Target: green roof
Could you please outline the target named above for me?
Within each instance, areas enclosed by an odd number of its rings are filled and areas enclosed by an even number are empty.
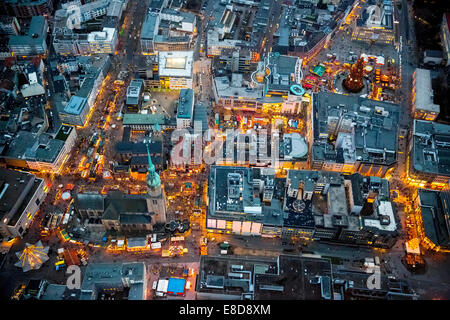
[[[323,74],[325,70],[326,69],[322,66],[318,65],[314,67],[313,72],[315,74],[321,77]]]
[[[162,125],[166,123],[166,117],[162,114],[125,114],[123,118],[123,125],[153,125],[157,124]]]

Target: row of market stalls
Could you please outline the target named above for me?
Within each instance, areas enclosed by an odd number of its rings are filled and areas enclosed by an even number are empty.
[[[182,278],[178,278],[172,277],[168,279],[160,279],[158,280],[155,294],[159,297],[162,297],[166,295],[177,296],[183,296],[185,295],[186,285],[186,279]]]
[[[170,272],[176,274],[171,276],[163,275],[157,280],[153,282],[153,288],[155,297],[176,296],[185,296],[187,291],[191,288],[191,283],[195,283],[195,269],[184,265],[184,268],[177,268]]]
[[[162,243],[167,241],[167,238],[164,234],[154,234],[143,237],[121,237],[114,239],[110,239],[106,249],[111,252],[119,252],[123,251],[130,252],[161,252],[162,257],[170,257],[183,255],[183,254],[188,252],[188,248],[184,248],[184,242],[185,238],[182,236],[168,237],[169,245],[168,249],[162,250]]]
[[[49,260],[49,246],[44,246],[41,241],[34,244],[26,243],[25,247],[22,251],[16,252],[18,260],[14,266],[21,268],[24,273],[33,270],[37,270],[41,268],[43,264]],[[57,259],[55,263],[55,270],[61,270],[66,267],[72,265],[87,265],[87,255],[83,248],[76,249],[72,248],[59,248],[57,252]]]
[[[141,237],[127,237],[123,236],[114,238],[115,237],[104,237],[102,241],[106,243],[106,249],[111,252],[120,251],[136,252],[156,250],[157,251],[161,249],[161,242],[166,241],[166,236],[163,234],[154,233],[149,235]]]

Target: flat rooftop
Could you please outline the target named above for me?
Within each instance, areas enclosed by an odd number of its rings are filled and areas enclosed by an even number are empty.
[[[92,295],[89,291],[94,292],[94,299],[98,292],[107,289],[116,289],[120,290],[124,288],[124,279],[128,277],[130,285],[128,300],[142,300],[144,296],[142,282],[146,281],[145,276],[145,264],[142,262],[137,262],[133,263],[102,263],[90,264],[87,266],[81,287],[82,292],[80,300],[92,300]]]
[[[0,219],[9,225],[14,226],[18,220],[33,196],[41,184],[43,180],[34,176],[33,174],[19,171],[0,168]]]
[[[392,30],[394,26],[393,11],[393,5],[391,0],[385,0],[377,4],[377,2],[373,0],[368,0],[364,5],[360,16],[356,20],[356,25],[359,27],[377,28],[381,28],[385,29]],[[375,6],[379,8],[375,9]],[[377,15],[377,11],[379,12]]]
[[[126,104],[130,105],[134,105],[138,104],[140,95],[142,91],[143,85],[143,80],[142,80],[135,79],[130,82],[130,84],[127,89]]]
[[[47,29],[45,28],[46,22],[46,18],[43,16],[33,16],[31,19],[28,31],[26,35],[11,35],[9,38],[9,46],[23,46],[27,43],[30,47],[42,45],[44,38],[47,34]]]
[[[449,148],[450,144],[450,125],[447,125],[434,122],[418,120],[414,120],[413,150],[411,159],[415,171],[438,175],[448,176],[450,180],[450,152]]]
[[[162,125],[166,124],[167,120],[165,115],[163,114],[137,114],[125,113],[123,119],[123,124],[124,126],[129,125],[153,125],[157,124]]]
[[[178,101],[177,118],[183,118],[190,119],[193,117],[194,97],[194,90],[192,89],[181,89]]]
[[[11,142],[7,151],[4,155],[5,158],[22,159],[32,161],[38,161],[50,163],[54,162],[64,147],[65,141],[70,133],[74,128],[70,126],[61,126],[61,127],[54,139],[52,134],[42,133],[39,136],[29,131],[19,131]]]
[[[214,81],[215,87],[217,94],[220,98],[232,97],[237,98],[254,100],[255,99],[263,99],[263,90],[256,88],[249,88],[243,85],[242,80],[242,74],[232,74],[232,80],[227,76],[214,77]]]
[[[433,99],[433,94],[431,74],[431,70],[417,68],[415,71],[415,105],[417,109],[425,110],[427,111],[439,113],[440,111],[440,105],[434,104]]]
[[[313,154],[313,160],[320,160],[339,163],[351,163],[357,161],[371,164],[392,165],[396,162],[398,125],[399,117],[399,106],[395,104],[353,96],[322,92],[313,94],[314,125],[313,130],[314,135]],[[328,142],[330,137],[336,139],[335,145]]]
[[[148,12],[148,13],[142,26],[142,29],[140,38],[144,40],[153,40],[157,33],[159,24],[159,14],[157,14],[153,12]]]
[[[438,191],[423,189],[418,189],[418,194],[425,236],[438,246],[440,245],[448,247],[450,246],[450,193],[448,190],[444,191]]]
[[[67,105],[64,108],[64,113],[75,115],[80,115],[83,111],[87,104],[87,99],[85,98],[80,97],[76,96],[72,96],[69,101]]]
[[[176,77],[182,77],[191,78],[193,70],[193,51],[173,51],[169,52],[159,52],[159,76]]]
[[[208,219],[219,219],[218,223],[224,219],[231,219],[237,221],[250,221],[258,223],[281,226],[283,222],[283,209],[282,199],[284,190],[283,181],[274,180],[274,171],[269,168],[262,169],[258,168],[219,166],[211,166],[208,189],[210,205],[209,206]],[[253,191],[253,183],[257,180],[266,180],[267,178],[276,184],[280,181],[280,185],[275,188],[271,204],[261,201],[260,195],[254,198]]]
[[[201,256],[196,292],[225,295],[241,298],[243,293],[249,293],[254,291],[253,280],[253,275],[261,273],[274,274],[277,272],[277,261],[273,258],[262,258],[258,257],[246,258],[215,256]],[[236,274],[241,274],[242,277],[236,276]]]
[[[322,299],[322,293],[321,284],[314,281],[319,276],[328,277],[328,287],[325,286],[325,294],[332,295],[332,285],[331,262],[327,259],[314,258],[285,255],[281,255],[277,258],[259,257],[245,257],[201,256],[200,265],[196,290],[198,293],[223,295],[222,297],[229,296],[230,299],[238,299],[245,298],[259,300],[283,300],[287,299],[300,300]]]
[[[332,274],[331,263],[329,259],[314,258],[286,255],[279,255],[278,270],[277,274],[255,274],[255,300],[319,300],[323,299],[322,294],[322,285],[316,282],[317,277],[323,277],[325,288],[324,296],[332,297]]]

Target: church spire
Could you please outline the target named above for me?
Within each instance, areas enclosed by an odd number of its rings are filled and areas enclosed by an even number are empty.
[[[146,181],[147,179],[147,186],[150,188],[155,189],[160,187],[161,185],[160,177],[159,176],[156,172],[154,164],[152,162],[149,150],[149,146],[150,140],[145,141],[146,146],[148,159],[148,171]]]

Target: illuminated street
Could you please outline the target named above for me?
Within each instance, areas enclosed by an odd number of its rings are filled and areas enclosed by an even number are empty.
[[[0,37],[2,41],[0,107],[0,235],[0,283],[2,299],[86,300],[450,300],[450,134],[448,97],[450,54],[450,7],[431,15],[433,5],[421,0],[259,1],[218,1],[100,0],[94,1],[6,0],[0,23]],[[80,268],[78,288],[68,288],[68,267]],[[419,26],[433,31],[436,44],[430,45]],[[371,275],[379,276],[380,285],[372,288],[368,282]]]

